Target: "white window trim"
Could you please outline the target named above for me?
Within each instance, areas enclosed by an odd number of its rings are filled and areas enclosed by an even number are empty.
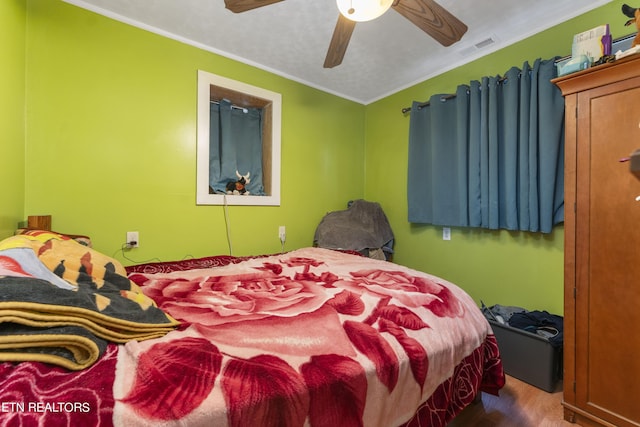
[[[204,71],[198,69],[197,110],[197,187],[196,204],[201,205],[237,205],[280,206],[280,178],[281,156],[281,94],[230,79]],[[210,123],[209,113],[210,109],[210,89],[212,85],[222,87],[270,101],[272,105],[271,142],[271,174],[270,179],[271,187],[269,192],[266,196],[209,194],[209,145]]]

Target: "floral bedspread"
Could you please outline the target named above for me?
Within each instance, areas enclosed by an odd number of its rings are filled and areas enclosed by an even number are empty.
[[[458,287],[442,279],[391,263],[324,249],[308,248],[279,255],[246,259],[213,268],[151,273],[135,271],[128,276],[165,311],[183,325],[161,338],[121,345],[111,344],[103,358],[86,371],[61,374],[62,368],[44,369],[43,363],[0,364],[0,425],[30,425],[36,418],[51,420],[44,425],[197,426],[356,426],[445,425],[482,390],[496,394],[505,381],[495,339],[487,321],[471,298]],[[23,407],[34,402],[58,404],[59,408],[34,407],[30,413]],[[62,376],[64,386],[49,391]]]

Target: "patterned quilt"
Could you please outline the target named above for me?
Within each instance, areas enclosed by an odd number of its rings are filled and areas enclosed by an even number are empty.
[[[38,362],[0,363],[0,425],[41,425],[196,426],[382,426],[417,425],[444,426],[482,390],[496,394],[505,381],[495,339],[489,325],[471,298],[460,288],[440,278],[384,261],[318,248],[306,248],[284,254],[263,257],[223,260],[220,266],[185,270],[148,265],[130,270],[129,278],[169,316],[181,322],[181,326],[161,337],[122,344],[110,343],[98,361],[86,370],[75,372]]]
[[[76,370],[90,366],[105,352],[108,342],[123,342],[161,337],[176,327],[179,323],[159,309],[151,299],[143,294],[135,284],[127,279],[125,270],[118,262],[57,233],[33,231],[0,241],[0,361],[42,361]]]

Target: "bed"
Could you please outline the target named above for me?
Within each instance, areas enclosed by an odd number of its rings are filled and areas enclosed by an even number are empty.
[[[0,426],[332,426],[444,426],[483,391],[497,395],[505,380],[496,340],[488,323],[472,299],[459,287],[440,278],[395,264],[346,252],[311,247],[280,254],[249,257],[215,256],[171,262],[150,263],[124,267],[117,261],[61,234],[37,231],[0,241]]]

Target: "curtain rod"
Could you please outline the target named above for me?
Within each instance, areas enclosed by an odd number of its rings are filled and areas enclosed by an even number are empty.
[[[445,95],[441,97],[441,101],[444,101],[455,98],[457,96],[454,94],[448,94],[450,95]],[[558,63],[562,61],[570,59],[572,55],[570,55],[554,59],[554,63]],[[424,102],[418,105],[418,109],[431,105],[429,101]],[[412,107],[406,107],[401,110],[403,114],[405,114],[411,111]],[[503,77],[497,81],[501,82],[507,79]],[[618,40],[624,39],[631,36],[626,36],[619,39]]]
[[[248,111],[248,109],[246,107],[238,106],[234,104],[231,104],[231,109],[234,109],[241,110],[245,113],[249,112]],[[210,103],[218,105],[220,105],[220,101],[211,100]]]
[[[625,42],[634,38],[637,33],[631,33],[631,34],[614,39],[612,43],[616,44]],[[553,61],[557,64],[558,63],[572,58],[571,54],[566,56],[557,58]],[[405,114],[411,111],[411,107],[406,107],[402,109],[402,113]],[[429,101],[418,105],[418,109],[422,108],[429,105]],[[449,98],[443,99],[446,100],[455,97],[455,95],[445,95]],[[502,80],[505,78],[501,79]]]
[[[452,99],[456,97],[456,94],[448,94],[440,97],[441,102],[442,101],[446,101]],[[420,109],[430,105],[430,101],[428,101],[418,104],[418,109]],[[411,111],[412,107],[406,107],[402,109],[402,113],[405,114]]]
[[[449,95],[443,95],[440,99],[442,102],[452,99],[456,97],[456,94],[447,94]],[[430,104],[429,100],[425,102],[418,105],[418,109],[431,105]],[[411,111],[412,107],[406,107],[402,109],[402,113],[405,114]],[[498,79],[498,83],[502,83],[502,82],[507,80],[507,77],[500,77],[502,78]],[[561,60],[565,58],[561,58],[561,59],[556,60],[556,62]]]

